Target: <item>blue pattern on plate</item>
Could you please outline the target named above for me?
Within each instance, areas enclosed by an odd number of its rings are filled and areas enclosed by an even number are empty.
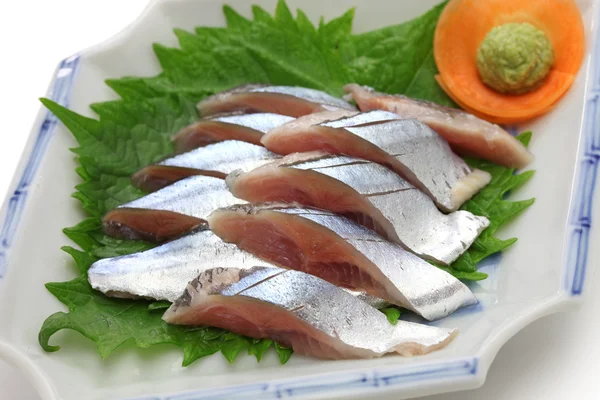
[[[590,87],[586,99],[584,110],[582,149],[582,156],[576,177],[574,193],[569,214],[569,221],[567,232],[569,240],[567,257],[563,280],[563,288],[572,296],[579,296],[583,293],[588,258],[590,230],[592,226],[592,210],[598,171],[598,163],[600,159],[600,108],[600,75],[597,71],[600,66],[600,40],[595,38],[591,62],[589,69],[589,83]],[[600,19],[600,10],[596,20],[596,24]]]
[[[413,366],[407,365],[364,372],[347,372],[336,374],[324,374],[317,376],[290,380],[286,379],[269,383],[259,383],[175,394],[175,395],[141,397],[130,400],[219,400],[234,398],[238,399],[259,400],[283,399],[304,396],[311,396],[317,394],[348,393],[356,389],[396,387],[409,386],[433,379],[439,380],[456,378],[476,375],[478,370],[478,358],[469,358],[439,364],[424,366]]]
[[[25,167],[13,193],[5,206],[3,219],[0,231],[0,282],[6,272],[8,263],[10,249],[26,203],[29,188],[34,178],[46,149],[50,138],[55,130],[58,120],[52,113],[47,112],[39,130],[27,159]],[[55,75],[48,98],[64,106],[68,106],[72,83],[76,72],[79,59],[79,55],[75,55],[62,61]]]

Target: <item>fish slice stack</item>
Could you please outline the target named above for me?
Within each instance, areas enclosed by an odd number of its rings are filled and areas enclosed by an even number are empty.
[[[468,249],[490,222],[484,218],[458,208],[489,182],[489,173],[471,168],[456,154],[476,156],[513,167],[522,167],[531,160],[530,152],[504,130],[462,111],[399,96],[378,93],[352,83],[345,88],[363,112],[342,99],[308,88],[260,85],[247,85],[208,97],[197,105],[202,120],[180,131],[173,139],[177,154],[132,175],[132,183],[149,194],[106,213],[102,222],[106,234],[121,238],[146,240],[161,244],[149,251],[97,261],[88,272],[90,284],[108,296],[162,300],[173,302],[162,318],[172,324],[215,326],[255,338],[270,338],[294,349],[297,353],[332,359],[377,357],[391,352],[407,355],[424,354],[447,345],[458,331],[403,321],[392,326],[378,309],[391,304],[410,310],[429,321],[445,317],[458,309],[478,302],[466,285],[433,264],[449,265]]]

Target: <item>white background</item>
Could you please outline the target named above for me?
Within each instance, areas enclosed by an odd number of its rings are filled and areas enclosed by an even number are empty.
[[[40,105],[37,99],[44,95],[56,65],[63,58],[103,40],[121,30],[137,16],[146,4],[146,0],[106,0],[100,1],[54,0],[2,0],[0,7],[0,195],[7,194],[14,169],[18,161],[27,136]],[[490,371],[484,388],[467,392],[430,397],[426,400],[508,399],[512,400],[529,399],[561,400],[570,398],[583,399],[600,399],[600,340],[600,274],[594,273],[595,266],[592,261],[587,286],[587,295],[581,310],[568,314],[560,314],[544,318],[534,323],[518,334],[502,348]],[[0,361],[0,400],[33,400],[38,398],[30,384],[14,369]],[[597,232],[593,231],[592,243],[599,243]],[[600,251],[595,249],[593,259],[600,260]]]

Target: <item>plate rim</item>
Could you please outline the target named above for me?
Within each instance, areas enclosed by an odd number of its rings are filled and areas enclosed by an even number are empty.
[[[521,317],[500,326],[500,333],[488,340],[474,356],[425,363],[418,366],[407,364],[373,368],[369,367],[305,376],[300,378],[268,379],[255,383],[129,398],[133,400],[217,399],[215,396],[232,395],[243,391],[245,397],[251,393],[258,398],[305,398],[317,395],[330,396],[352,390],[354,394],[370,394],[401,389],[416,388],[423,383],[428,383],[428,394],[472,389],[483,385],[491,363],[502,346],[527,324],[543,316],[571,309],[579,304],[585,284],[588,259],[590,231],[593,223],[593,205],[600,159],[600,130],[596,131],[596,120],[600,113],[600,44],[598,38],[598,23],[600,19],[600,0],[592,0],[592,9],[590,58],[585,75],[583,118],[580,131],[575,170],[572,186],[565,239],[568,250],[564,261],[560,291],[525,311]],[[9,268],[11,247],[23,213],[27,209],[28,189],[35,178],[38,168],[59,121],[50,111],[41,106],[0,210],[0,291],[4,275]],[[163,4],[183,0],[152,0],[135,20],[120,32],[106,40],[61,61],[50,83],[47,97],[68,108],[73,83],[82,57],[101,53],[128,37],[149,14]],[[6,342],[0,341],[0,357],[19,368],[34,385],[43,399],[59,399],[47,375],[23,353]]]

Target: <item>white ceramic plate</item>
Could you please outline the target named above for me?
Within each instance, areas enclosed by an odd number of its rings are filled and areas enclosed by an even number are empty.
[[[244,398],[248,399],[362,397],[392,392],[397,399],[482,386],[489,366],[501,346],[520,329],[538,317],[576,305],[584,286],[597,166],[600,155],[600,134],[598,129],[600,82],[596,32],[600,2],[580,0],[579,4],[584,17],[588,50],[585,62],[571,90],[552,113],[519,130],[534,130],[531,148],[537,159],[531,167],[537,170],[536,176],[512,198],[538,198],[535,204],[499,235],[520,238],[519,242],[506,252],[485,262],[483,269],[491,277],[472,287],[482,304],[477,309],[460,312],[437,323],[441,326],[459,327],[461,335],[445,350],[412,359],[390,356],[375,360],[323,361],[295,356],[286,366],[280,366],[272,353],[258,365],[252,357],[242,357],[231,367],[220,354],[202,360],[187,368],[181,368],[181,351],[167,346],[159,350],[140,350],[125,346],[103,361],[98,357],[93,343],[70,331],[58,332],[51,343],[64,345],[58,353],[44,353],[37,343],[38,331],[45,317],[65,307],[43,288],[44,282],[70,280],[76,275],[68,267],[72,260],[58,248],[69,243],[60,230],[79,222],[83,216],[78,202],[69,197],[78,180],[74,170],[76,163],[68,149],[76,145],[69,132],[44,110],[40,112],[13,182],[14,193],[5,201],[0,224],[0,356],[22,369],[45,399],[99,399],[103,398],[188,399]],[[152,3],[138,20],[119,36],[61,62],[48,96],[78,112],[92,117],[88,104],[115,98],[103,80],[124,75],[154,75],[160,70],[151,48],[152,41],[177,46],[172,28],[190,29],[202,25],[223,25],[222,0],[161,0]],[[291,8],[301,7],[312,18],[336,16],[356,5],[355,31],[364,31],[410,19],[429,9],[436,1],[341,0],[327,3],[320,0],[288,1]],[[274,10],[275,0],[228,0],[238,10],[248,15],[252,3]]]

